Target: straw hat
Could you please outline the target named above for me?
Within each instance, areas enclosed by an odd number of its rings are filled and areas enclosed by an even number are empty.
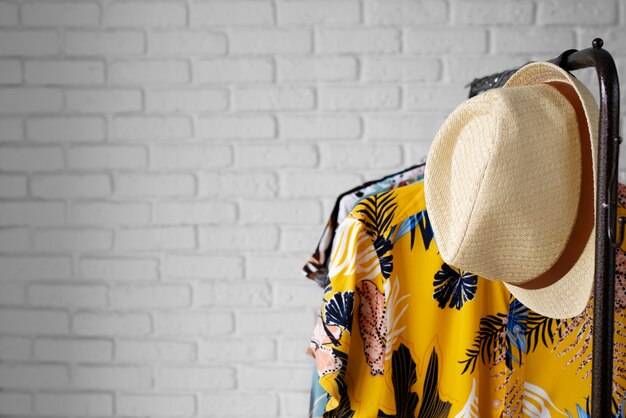
[[[593,285],[595,264],[595,208],[598,136],[598,106],[591,92],[569,73],[552,63],[537,62],[526,65],[516,72],[502,88],[494,89],[465,101],[449,115],[433,141],[426,161],[424,185],[426,205],[440,255],[446,263],[490,280],[501,281],[519,301],[539,314],[554,318],[568,318],[580,314],[588,303]]]

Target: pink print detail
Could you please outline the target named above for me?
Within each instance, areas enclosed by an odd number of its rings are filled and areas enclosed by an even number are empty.
[[[375,283],[368,280],[360,281],[360,288],[357,288],[360,298],[359,313],[359,323],[361,335],[364,343],[364,349],[367,364],[371,367],[370,374],[373,376],[382,375],[384,371],[384,357],[386,345],[387,323],[384,294],[379,291]]]
[[[332,349],[324,345],[332,342],[325,328],[321,318],[319,316],[311,337],[307,353],[315,358],[317,370],[320,377],[329,373],[338,371],[341,367],[341,360],[337,358]],[[336,326],[328,326],[326,327],[336,341],[337,341],[341,338],[342,332],[340,328]]]

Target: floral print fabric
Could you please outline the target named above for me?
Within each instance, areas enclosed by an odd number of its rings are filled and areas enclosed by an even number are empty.
[[[425,167],[425,163],[422,163],[374,181],[369,181],[340,195],[336,200],[332,213],[327,222],[316,249],[302,269],[306,277],[314,281],[324,288],[328,285],[328,264],[333,245],[334,236],[338,226],[347,216],[358,202],[365,197],[381,192],[390,190],[422,180]]]
[[[440,258],[424,202],[423,181],[404,187],[370,196],[360,201],[338,228],[329,267],[330,283],[325,289],[319,317],[312,334],[308,352],[315,358],[319,384],[326,392],[326,403],[317,395],[317,409],[325,405],[323,417],[415,417],[430,418],[457,417],[589,417],[592,359],[593,295],[583,313],[574,318],[559,320],[541,316],[516,300],[500,282],[492,281],[448,265]],[[623,249],[617,249],[616,267],[614,417],[624,417],[623,405],[626,388],[626,258]],[[618,216],[626,216],[626,187],[620,184]]]

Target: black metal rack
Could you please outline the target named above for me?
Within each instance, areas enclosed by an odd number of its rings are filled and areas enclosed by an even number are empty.
[[[619,148],[621,141],[619,134],[619,83],[615,63],[610,53],[603,48],[603,39],[597,38],[592,41],[592,47],[581,50],[567,50],[558,57],[550,61],[569,71],[585,68],[594,67],[597,72],[600,90],[600,103],[596,214],[596,239],[594,303],[592,388],[591,412],[593,418],[605,418],[615,416],[612,411],[614,306],[615,274],[615,250],[620,247],[624,237],[625,217],[616,218]],[[471,84],[470,97],[489,89],[502,86],[520,67],[474,80]],[[618,221],[620,226],[618,234],[617,225]]]

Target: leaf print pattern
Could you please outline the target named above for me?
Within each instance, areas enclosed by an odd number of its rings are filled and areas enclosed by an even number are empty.
[[[360,281],[357,290],[360,297],[359,314],[359,323],[361,335],[364,343],[364,350],[367,363],[370,367],[371,376],[382,375],[384,371],[384,357],[386,345],[387,324],[384,295],[378,289],[375,283],[371,281]]]
[[[341,370],[343,366],[341,359],[337,354],[339,352],[328,346],[328,344],[337,345],[342,335],[342,331],[340,327],[334,326],[329,326],[323,323],[322,318],[318,317],[315,327],[312,334],[307,352],[314,356],[318,373],[321,376]]]
[[[461,309],[465,302],[470,301],[474,298],[477,290],[477,285],[478,279],[476,275],[456,269],[444,263],[439,271],[435,275],[435,279],[433,283],[435,287],[433,298],[438,301],[439,308],[444,308],[449,301],[449,308]]]
[[[401,344],[392,356],[392,379],[396,404],[396,415],[389,415],[379,410],[377,417],[402,418],[416,417],[415,411],[419,402],[419,395],[411,390],[417,381],[416,365],[408,348],[403,344]],[[433,347],[429,360],[423,384],[422,401],[416,418],[444,418],[448,417],[452,404],[441,399],[439,395],[439,378],[438,355]]]
[[[401,326],[400,321],[409,307],[408,301],[405,300],[411,296],[407,294],[400,296],[400,279],[396,276],[394,280],[389,280],[384,284],[385,295],[388,295],[387,305],[388,323],[388,328],[386,340],[386,352],[385,359],[386,361],[390,359],[392,355],[392,349],[399,337],[406,328],[406,326]]]
[[[457,413],[453,418],[480,418],[478,408],[478,398],[476,394],[476,379],[472,378],[472,389],[469,396],[467,401],[464,406],[462,410]]]
[[[354,296],[354,292],[348,291],[344,292],[335,293],[329,301],[324,305],[325,320],[327,324],[339,326],[351,332],[352,318],[353,318]]]

